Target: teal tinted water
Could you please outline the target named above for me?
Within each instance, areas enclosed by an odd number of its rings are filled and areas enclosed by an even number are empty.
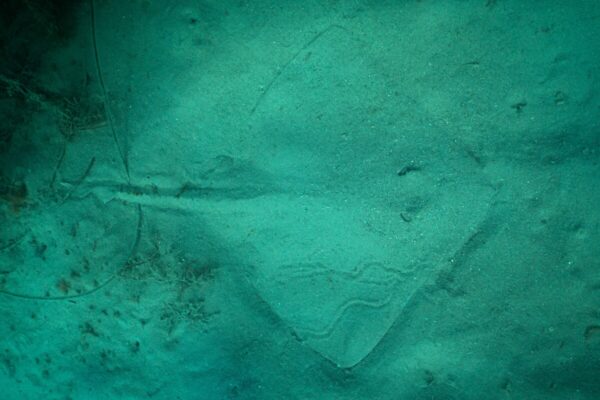
[[[97,1],[7,4],[3,11],[0,110],[3,116],[0,153],[0,399],[597,399],[600,395],[600,126],[599,122],[600,5],[596,2],[485,0],[459,1]]]

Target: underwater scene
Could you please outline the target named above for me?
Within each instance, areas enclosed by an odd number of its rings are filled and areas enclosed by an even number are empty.
[[[588,0],[4,0],[0,5],[0,400],[522,400],[600,400],[600,1]]]

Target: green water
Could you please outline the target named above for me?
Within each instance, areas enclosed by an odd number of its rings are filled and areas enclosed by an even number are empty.
[[[0,4],[0,400],[225,399],[589,400],[600,399],[600,5],[598,1],[436,0],[281,0],[163,0],[9,1]]]

